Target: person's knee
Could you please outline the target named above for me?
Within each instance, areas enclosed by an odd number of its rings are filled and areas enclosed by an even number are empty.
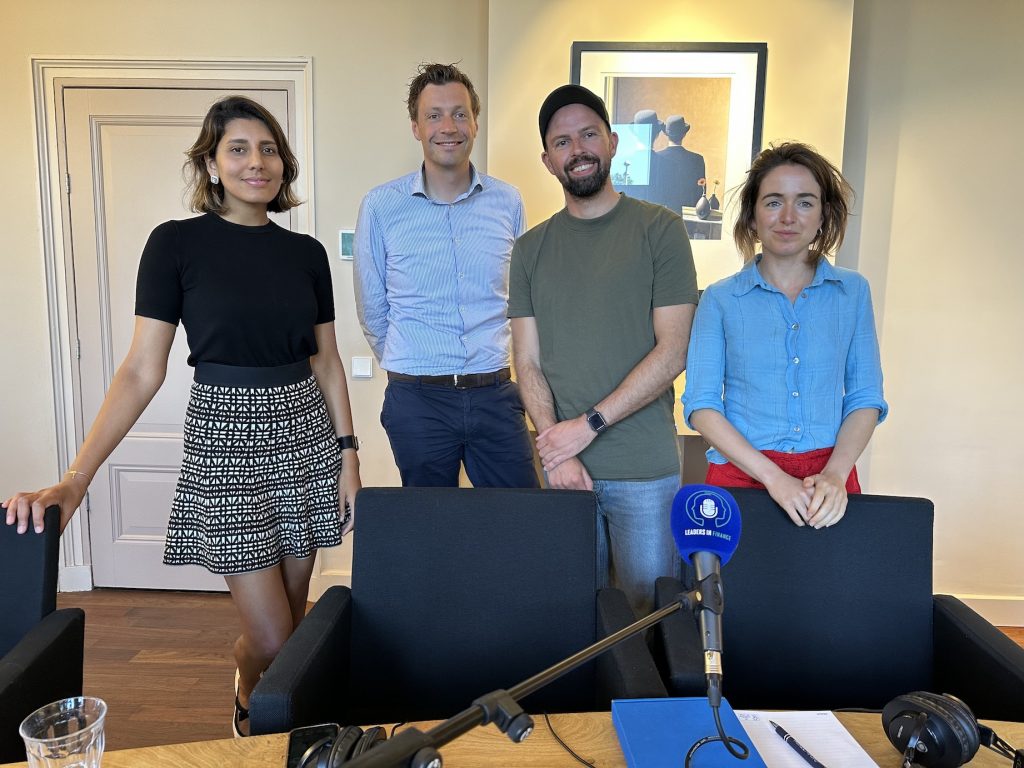
[[[268,662],[277,656],[284,644],[290,636],[293,630],[291,622],[270,624],[262,627],[247,638],[252,652],[258,657]]]

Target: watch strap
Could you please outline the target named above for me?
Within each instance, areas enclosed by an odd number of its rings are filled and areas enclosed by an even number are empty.
[[[359,450],[359,441],[357,437],[353,435],[347,435],[343,436],[339,436],[337,439],[340,450],[353,449],[357,451]]]

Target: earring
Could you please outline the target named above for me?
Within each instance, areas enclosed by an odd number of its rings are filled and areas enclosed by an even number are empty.
[[[214,174],[210,175],[210,180],[213,185],[216,185],[220,183],[220,179],[218,175]]]

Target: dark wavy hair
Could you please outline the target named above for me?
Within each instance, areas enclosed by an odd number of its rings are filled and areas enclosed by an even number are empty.
[[[842,244],[855,195],[853,189],[835,166],[810,146],[800,142],[786,142],[766,148],[757,156],[747,174],[747,178],[736,193],[741,208],[733,230],[734,240],[746,264],[754,260],[758,240],[756,232],[755,214],[760,185],[767,174],[781,165],[800,165],[809,171],[821,189],[822,225],[818,235],[811,244],[811,253],[815,262],[825,255],[834,254]]]
[[[269,212],[284,212],[302,203],[290,187],[298,175],[298,163],[288,144],[286,136],[279,123],[265,107],[247,97],[234,95],[222,99],[214,103],[205,116],[200,133],[194,144],[187,152],[183,172],[187,181],[186,195],[190,209],[198,213],[224,213],[226,209],[222,184],[212,184],[207,168],[207,160],[214,157],[227,125],[234,119],[255,119],[263,123],[272,135],[284,167],[282,185],[276,197],[266,206]]]
[[[416,76],[410,81],[407,100],[407,107],[409,116],[412,121],[417,121],[418,100],[423,90],[429,85],[444,85],[450,83],[460,83],[465,86],[470,96],[474,119],[479,117],[481,106],[479,97],[469,77],[459,70],[455,63],[451,64],[423,63],[419,65]]]

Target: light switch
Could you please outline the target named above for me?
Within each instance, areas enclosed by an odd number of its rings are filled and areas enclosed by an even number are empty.
[[[368,356],[353,356],[351,360],[351,374],[353,378],[373,378],[373,358]]]

